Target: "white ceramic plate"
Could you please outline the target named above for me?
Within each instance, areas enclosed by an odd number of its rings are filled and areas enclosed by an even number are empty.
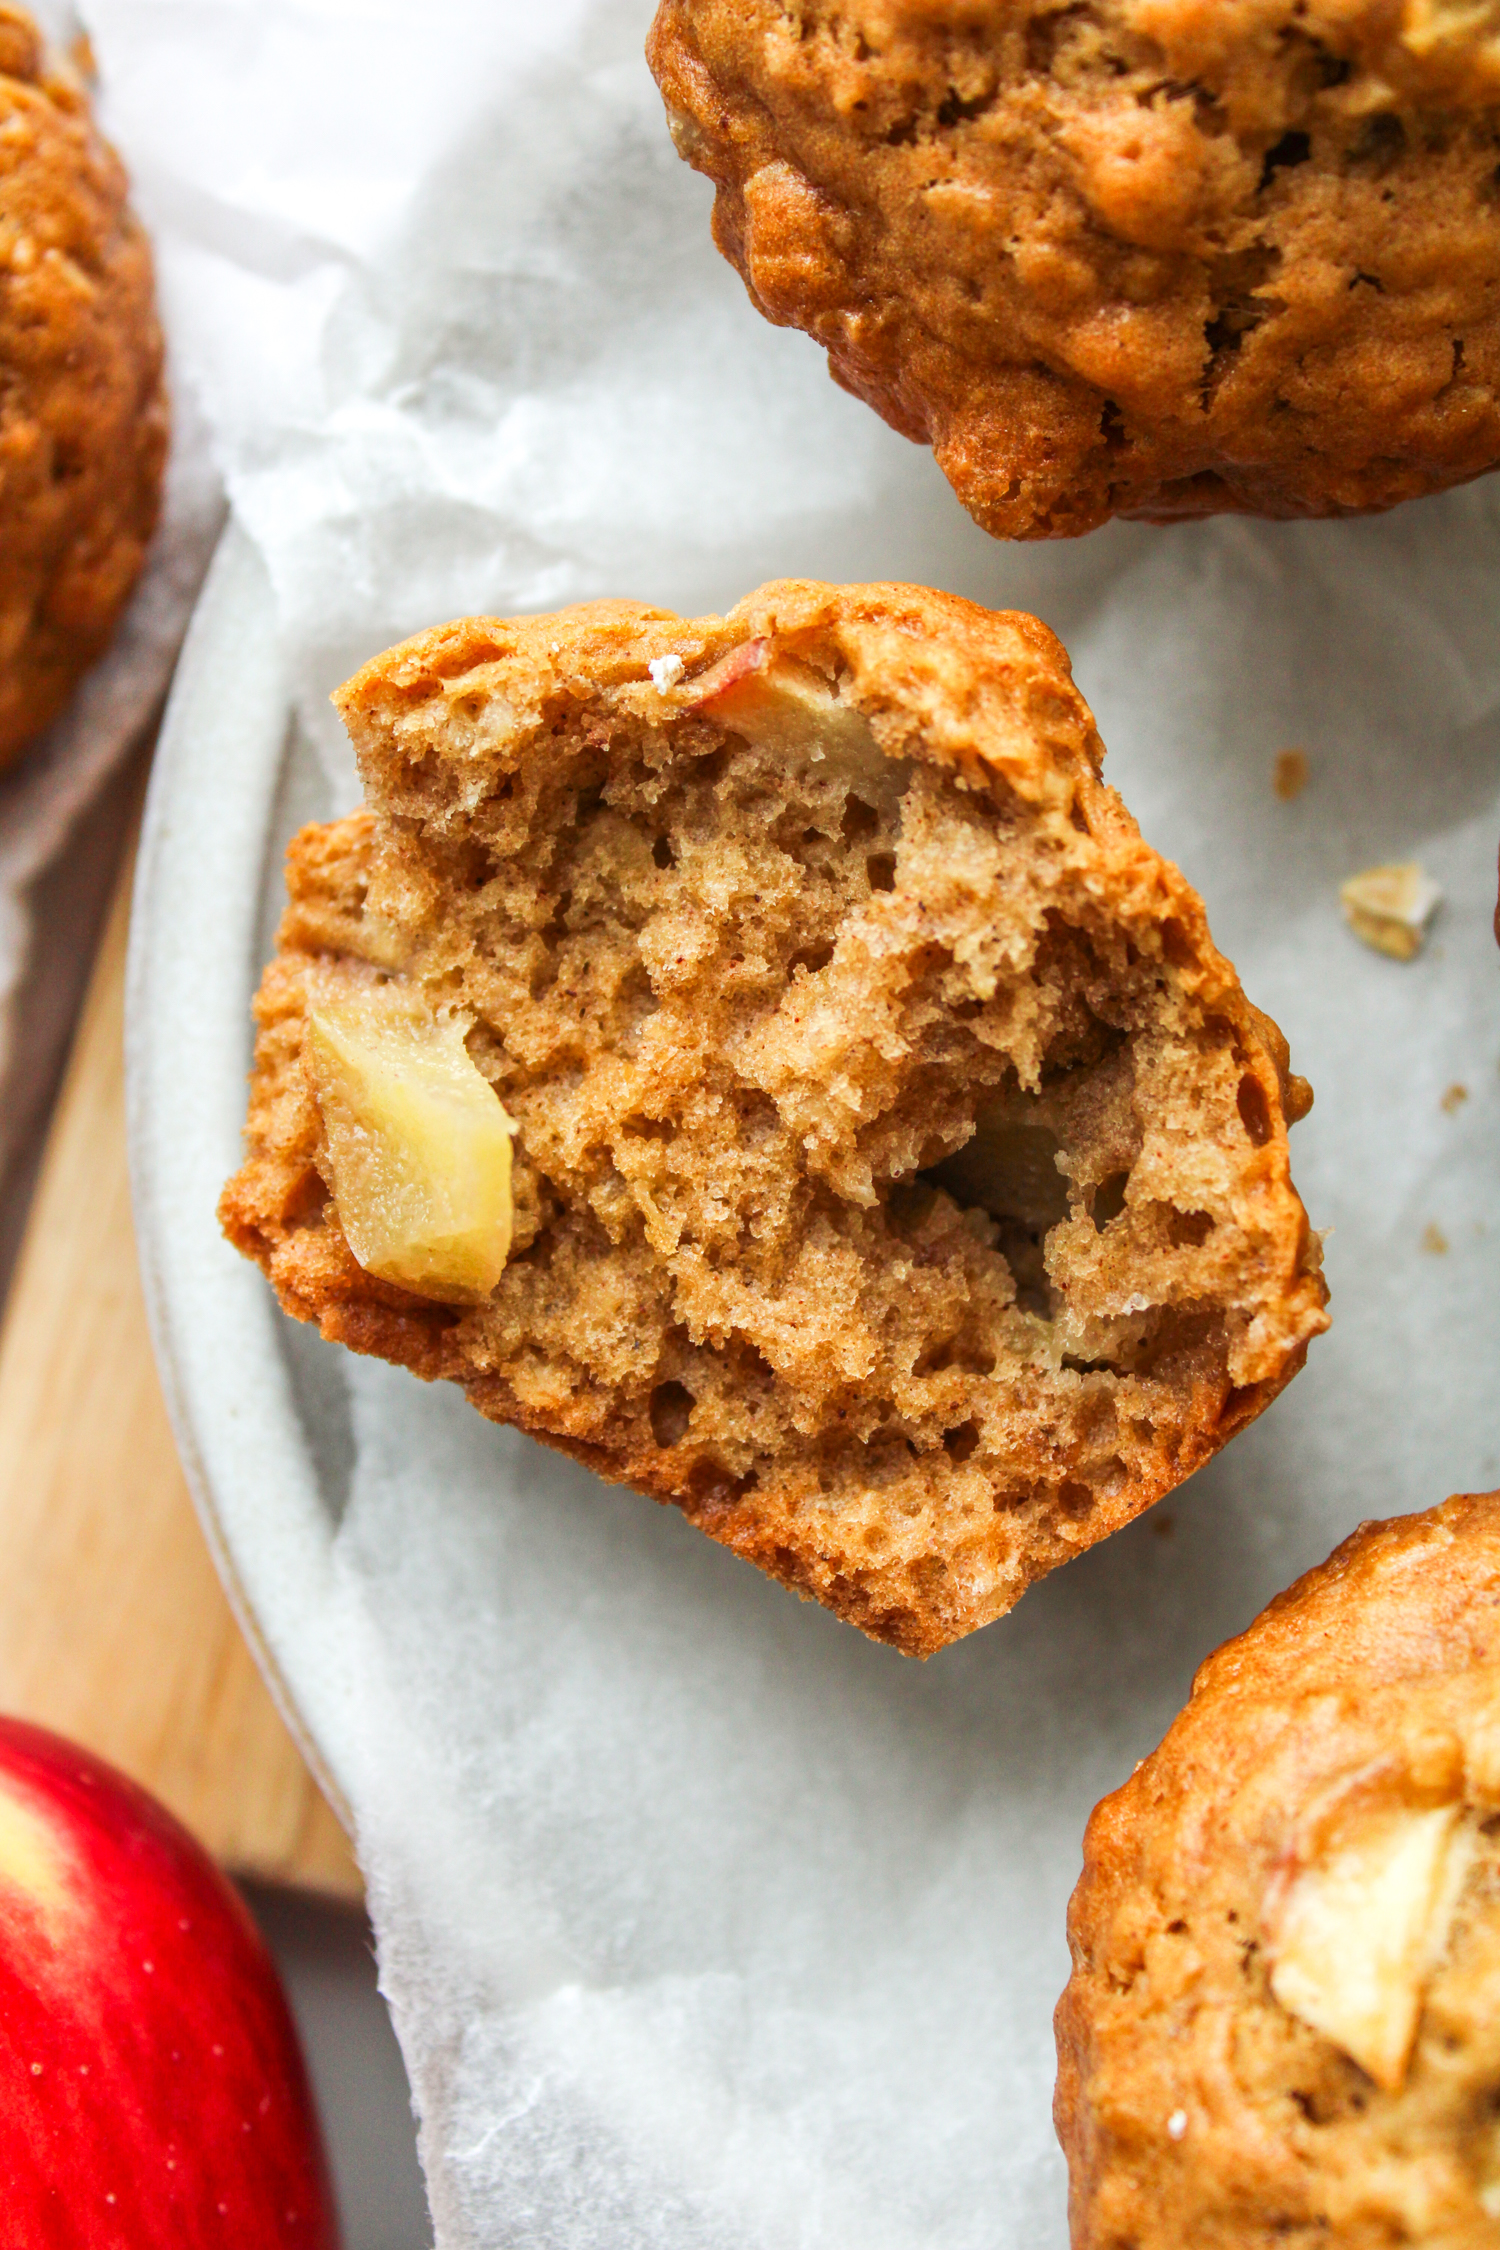
[[[273,938],[283,842],[301,820],[327,815],[326,784],[292,726],[269,583],[255,548],[232,524],[219,547],[187,638],[159,742],[137,872],[129,972],[127,1051],[132,1178],[148,1316],[183,1466],[222,1579],[285,1717],[333,1802],[343,1806],[336,1725],[308,1653],[317,1648],[336,1513],[317,1408],[318,1365],[252,1265],[224,1253],[214,1216],[218,1193],[240,1160],[252,1037],[249,1000]]]
[[[1060,2166],[1047,2129],[1051,2002],[1064,1973],[1063,1914],[1088,1807],[1168,1722],[1198,1658],[1358,1520],[1496,1481],[1494,1226],[1500,1123],[1492,908],[1500,688],[1488,650],[1500,541],[1478,490],[1370,526],[1206,526],[1120,549],[1112,578],[1077,590],[1067,631],[1121,788],[1151,840],[1183,863],[1254,998],[1282,1018],[1319,1098],[1293,1149],[1314,1223],[1333,1221],[1334,1328],[1285,1397],[1170,1504],[1034,1589],[1014,1616],[920,1668],[804,1608],[664,1512],[478,1420],[455,1393],[346,1356],[282,1317],[262,1276],[219,1240],[214,1203],[240,1155],[253,985],[272,943],[285,836],[331,809],[321,771],[292,726],[266,577],[244,539],[225,538],[187,642],[159,749],[136,897],[129,1026],[132,1156],[148,1303],[183,1461],[232,1597],[315,1769],[356,1809],[375,1873],[383,1966],[426,2122],[429,2172],[453,2242],[577,2250],[1048,2250],[1063,2238]],[[1428,861],[1449,899],[1426,956],[1406,968],[1363,951],[1338,923],[1338,876],[1410,852]],[[1305,743],[1315,778],[1294,807],[1271,793],[1274,752]],[[1081,579],[1105,550],[1075,550]]]

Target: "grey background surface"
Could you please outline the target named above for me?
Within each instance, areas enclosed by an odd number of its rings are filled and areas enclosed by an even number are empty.
[[[378,1991],[371,1933],[362,1912],[261,1885],[244,1885],[244,1893],[280,1969],[302,2038],[327,2145],[347,2250],[424,2250],[432,2238],[418,2162],[406,2074],[384,2003]]]

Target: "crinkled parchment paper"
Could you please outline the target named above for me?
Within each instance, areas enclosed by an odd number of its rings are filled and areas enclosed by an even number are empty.
[[[804,2245],[810,2250],[1045,2250],[1064,2241],[1063,2174],[1050,2132],[1050,2008],[1065,1974],[1063,1918],[1088,1808],[1162,1731],[1202,1655],[1357,1522],[1500,1480],[1496,1251],[1500,1222],[1500,964],[1489,929],[1500,796],[1500,518],[1488,484],[1366,524],[1111,529],[1078,545],[1002,549],[971,528],[928,461],[830,384],[810,343],[764,326],[708,243],[708,191],[673,156],[641,54],[647,6],[471,0],[88,0],[115,128],[157,234],[173,344],[207,411],[235,508],[268,560],[302,709],[324,752],[330,805],[352,786],[321,699],[343,672],[394,636],[462,609],[522,610],[616,592],[704,610],[775,574],[912,578],[1035,609],[1063,633],[1110,747],[1110,771],[1152,838],[1197,882],[1253,997],[1281,1019],[1319,1100],[1294,1140],[1299,1181],[1328,1243],[1336,1325],[1284,1399],[1177,1497],[1028,1596],[1015,1616],[919,1668],[788,1597],[664,1512],[480,1421],[457,1396],[303,1342],[309,1412],[338,1502],[337,1616],[313,1662],[337,1674],[341,1740],[391,2003],[414,2079],[441,2242],[612,2250]],[[1419,856],[1446,892],[1426,953],[1406,966],[1365,951],[1341,925],[1337,881],[1373,861]],[[1291,803],[1272,790],[1274,759],[1298,747],[1311,780]]]

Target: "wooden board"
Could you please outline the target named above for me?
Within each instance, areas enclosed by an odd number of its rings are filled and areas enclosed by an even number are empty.
[[[149,1344],[131,1220],[125,1147],[123,999],[132,852],[117,888],[53,1122],[0,1337],[0,1709],[47,1724],[108,1758],[162,1799],[231,1871],[352,1897],[361,1884],[348,1844],[272,1702],[216,1577],[176,1456]]]

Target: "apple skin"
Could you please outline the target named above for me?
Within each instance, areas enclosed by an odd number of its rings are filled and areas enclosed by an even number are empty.
[[[0,1717],[0,2211],[8,2250],[338,2250],[338,2235],[316,2119],[297,2037],[270,1956],[238,1896],[189,1834],[140,1789],[98,1760],[42,1729]]]

